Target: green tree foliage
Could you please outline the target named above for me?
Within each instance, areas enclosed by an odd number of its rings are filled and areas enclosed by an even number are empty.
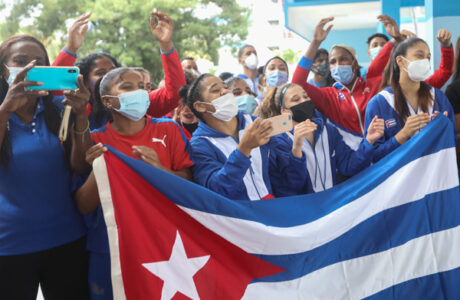
[[[94,12],[90,19],[94,26],[87,32],[84,43],[78,54],[81,57],[89,53],[100,52],[108,53],[114,56],[125,66],[142,66],[151,71],[154,80],[158,81],[163,77],[162,64],[159,52],[159,46],[150,31],[149,22],[150,11],[155,8],[168,14],[175,22],[173,40],[175,46],[178,50],[181,57],[189,56],[205,58],[212,61],[216,64],[218,60],[218,50],[222,44],[232,45],[246,38],[248,25],[249,11],[245,8],[240,7],[235,0],[96,0],[80,1],[70,0],[16,0],[6,21],[0,24],[0,38],[3,40],[9,36],[19,33],[29,33],[42,40],[47,48],[52,59],[65,44],[68,21],[88,11]],[[213,6],[216,15],[203,17],[196,14],[200,8]]]
[[[301,51],[298,51],[296,52],[290,49],[287,49],[277,53],[277,55],[284,59],[288,64],[293,64],[297,62],[300,59],[301,55]]]

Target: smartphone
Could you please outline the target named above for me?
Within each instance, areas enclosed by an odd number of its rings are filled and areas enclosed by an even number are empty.
[[[77,81],[79,73],[79,67],[57,67],[37,66],[28,71],[26,78],[27,81],[34,81],[43,82],[43,85],[39,86],[31,86],[27,88],[30,90],[73,90],[78,89]]]
[[[273,136],[287,132],[293,129],[293,123],[291,114],[282,114],[277,116],[266,119],[265,121],[270,121],[273,129],[269,136]]]

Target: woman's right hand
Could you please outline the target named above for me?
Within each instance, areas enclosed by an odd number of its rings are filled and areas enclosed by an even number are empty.
[[[292,149],[292,153],[295,157],[300,158],[302,158],[302,148],[304,141],[305,137],[313,146],[314,140],[314,133],[317,129],[318,125],[314,122],[308,119],[307,120],[296,125],[294,129],[294,141]]]
[[[270,138],[269,135],[272,131],[271,122],[267,121],[263,122],[262,118],[258,118],[246,129],[241,139],[237,149],[246,156],[249,157],[252,149],[259,147],[269,142]]]
[[[98,143],[90,148],[86,153],[86,159],[85,157],[86,162],[90,165],[92,165],[94,160],[109,150],[101,143]]]
[[[399,143],[401,144],[403,143],[413,136],[419,131],[425,127],[430,121],[430,116],[426,113],[420,113],[420,114],[408,117],[404,126],[402,130],[398,133],[399,137],[400,138],[396,137]]]
[[[9,87],[8,91],[3,102],[0,107],[0,111],[1,111],[9,115],[14,112],[15,112],[29,101],[30,98],[35,98],[48,95],[48,91],[32,90],[26,90],[27,87],[34,86],[39,86],[43,84],[42,82],[28,81],[24,80],[27,74],[27,72],[35,66],[36,61],[34,60],[27,65],[22,71],[18,73],[14,81]]]

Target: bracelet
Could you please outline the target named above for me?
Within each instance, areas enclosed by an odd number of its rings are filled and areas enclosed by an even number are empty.
[[[78,135],[83,135],[89,130],[90,124],[89,119],[87,122],[87,126],[84,130],[80,132],[81,131],[76,131],[74,126],[73,131],[73,132]]]

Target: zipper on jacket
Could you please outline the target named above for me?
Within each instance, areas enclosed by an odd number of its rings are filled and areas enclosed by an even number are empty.
[[[250,173],[252,181],[253,184],[256,191],[258,195],[259,199],[263,199],[262,198],[255,183],[253,176],[254,172],[252,166],[252,165],[248,168],[250,169]]]
[[[362,132],[363,136],[364,134],[364,128],[362,122],[361,115],[358,107],[353,95],[353,91],[356,84],[359,79],[360,78],[357,78],[354,83],[351,91],[345,86],[343,87],[345,88],[349,91],[351,98],[352,101],[358,116],[360,128]]]

